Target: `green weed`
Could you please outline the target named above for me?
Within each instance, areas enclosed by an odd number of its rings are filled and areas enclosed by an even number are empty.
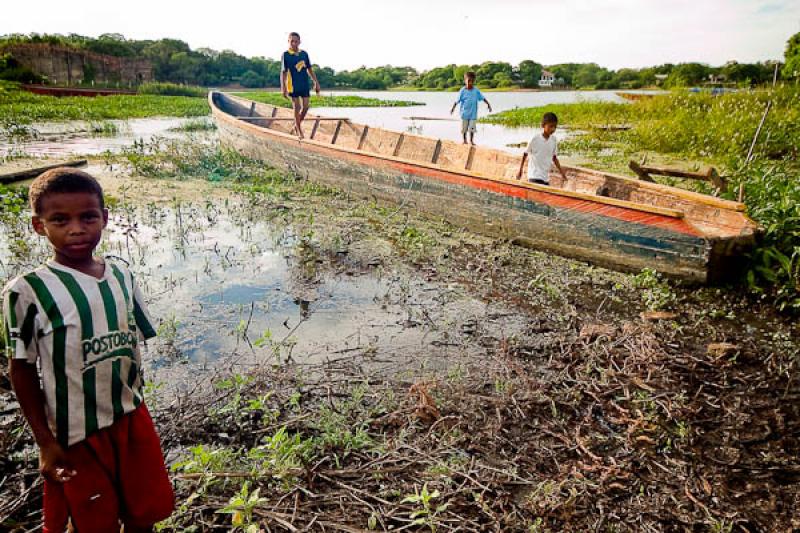
[[[419,105],[423,105],[418,102],[393,100],[384,100],[376,98],[368,98],[357,96],[343,95],[321,96],[311,95],[311,105],[317,107],[401,107]],[[281,93],[277,92],[260,92],[254,91],[250,92],[234,93],[239,97],[275,106],[287,108],[291,108],[291,101],[282,97]]]
[[[429,491],[426,482],[420,491],[415,488],[414,494],[406,495],[401,502],[415,504],[415,509],[409,514],[413,525],[425,526],[429,528],[431,532],[436,532],[438,525],[438,516],[448,508],[449,503],[440,504],[436,505],[435,500],[440,499],[440,492],[437,490]]]
[[[641,290],[641,298],[648,310],[659,310],[667,308],[674,304],[676,300],[676,295],[672,290],[668,282],[662,279],[661,275],[653,269],[646,268],[632,278],[634,287]]]
[[[238,492],[229,501],[228,505],[215,512],[231,515],[231,523],[235,531],[241,530],[247,533],[258,533],[260,529],[257,523],[253,521],[253,512],[255,508],[267,502],[267,499],[259,496],[260,489],[258,487],[250,493],[249,482],[245,481]]]

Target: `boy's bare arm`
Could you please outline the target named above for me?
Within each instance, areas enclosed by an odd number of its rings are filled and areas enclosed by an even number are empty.
[[[280,74],[280,83],[282,96],[285,98],[288,98],[288,92],[286,88],[286,80],[287,72],[283,69]]]
[[[566,182],[567,178],[567,177],[561,166],[559,161],[556,155],[553,155],[553,161],[556,166],[558,169],[562,177]]]
[[[312,67],[308,67],[308,72],[310,76],[314,82],[315,86],[315,91],[318,96],[320,93],[320,85],[316,76],[315,72],[314,72]]]
[[[450,114],[453,114],[457,105],[458,105],[458,101],[456,101],[453,105],[451,109]]]
[[[488,100],[484,98],[484,101],[486,104],[489,112],[492,112],[492,108],[491,105]]]
[[[522,158],[520,166],[517,175],[517,179],[521,179],[524,168],[525,163],[527,159],[527,152],[524,152]]]
[[[75,473],[69,466],[65,453],[54,437],[48,425],[44,407],[45,403],[44,394],[40,387],[38,374],[36,366],[25,361],[12,359],[10,363],[10,376],[12,384],[23,413],[31,428],[35,439],[40,449],[40,473],[49,480],[59,482],[68,481]]]

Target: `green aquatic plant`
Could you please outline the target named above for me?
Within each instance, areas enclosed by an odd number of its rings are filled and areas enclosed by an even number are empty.
[[[352,95],[332,95],[320,96],[312,95],[311,100],[311,105],[318,107],[402,107],[418,105],[423,105],[419,102],[395,100],[386,100],[375,98],[368,98]],[[247,99],[275,106],[287,108],[291,108],[291,101],[285,98],[278,92],[253,91],[251,92],[233,93],[237,96]]]
[[[164,82],[152,82],[140,85],[137,89],[138,94],[170,96],[206,97],[209,91],[202,87]]]
[[[708,92],[695,93],[676,91],[631,103],[584,102],[511,110],[488,117],[485,121],[510,126],[537,126],[544,112],[553,111],[559,116],[562,125],[579,134],[569,137],[562,145],[562,153],[592,160],[587,166],[631,174],[627,167],[629,160],[645,157],[678,162],[695,170],[711,165],[716,167],[728,182],[728,191],[717,193],[725,199],[737,200],[741,191],[748,213],[764,230],[763,237],[751,255],[744,279],[753,293],[770,300],[779,310],[800,312],[800,182],[797,178],[800,173],[800,87],[792,84],[767,89],[745,90],[716,96]],[[716,193],[709,183],[702,181],[680,181],[673,178],[656,178],[665,184],[679,186],[707,194]],[[645,303],[650,307],[664,305],[667,294],[652,287],[645,289],[651,298]],[[610,131],[595,127],[609,124],[623,124],[629,129]],[[762,117],[766,117],[760,135],[753,141]]]
[[[209,114],[210,109],[205,99],[183,96],[137,95],[115,95],[92,98],[82,97],[58,97],[34,94],[14,87],[6,87],[0,98],[0,123],[7,129],[8,124],[24,125],[37,122],[79,120],[95,121],[99,120],[141,118],[160,116],[195,117]]]

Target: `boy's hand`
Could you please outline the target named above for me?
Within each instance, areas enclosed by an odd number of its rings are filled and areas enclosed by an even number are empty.
[[[320,89],[319,84],[315,84],[315,92],[318,97],[320,94]]]
[[[288,95],[288,91],[284,89],[283,91],[282,89],[282,96],[287,99],[289,98]]]
[[[54,442],[40,447],[40,464],[39,468],[41,475],[50,481],[60,483],[66,482],[76,475],[76,471],[70,467],[69,462],[63,449],[58,443]]]

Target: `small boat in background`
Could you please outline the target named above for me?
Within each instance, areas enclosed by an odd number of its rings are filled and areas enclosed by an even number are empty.
[[[746,252],[752,248],[761,229],[746,214],[743,204],[660,184],[585,168],[563,166],[567,180],[552,172],[549,187],[515,179],[521,164],[521,156],[498,150],[356,124],[347,119],[307,115],[304,124],[307,139],[295,137],[293,111],[251,101],[212,90],[209,101],[222,143],[248,156],[362,196],[392,201],[479,232],[615,269],[638,272],[647,266],[674,277],[705,283],[725,280],[740,274]]]
[[[637,101],[641,100],[648,99],[655,97],[658,93],[652,92],[639,92],[635,93],[627,92],[615,92],[616,95],[627,100],[633,101]]]
[[[29,92],[36,94],[59,97],[70,96],[82,96],[89,97],[119,95],[133,95],[137,94],[137,90],[127,89],[101,88],[87,87],[62,87],[42,85],[24,84],[20,87]]]
[[[73,167],[78,168],[86,166],[89,162],[85,159],[81,159],[43,166],[30,169],[18,170],[12,172],[0,173],[0,184],[7,184],[36,178],[41,174],[48,170],[63,167]]]

